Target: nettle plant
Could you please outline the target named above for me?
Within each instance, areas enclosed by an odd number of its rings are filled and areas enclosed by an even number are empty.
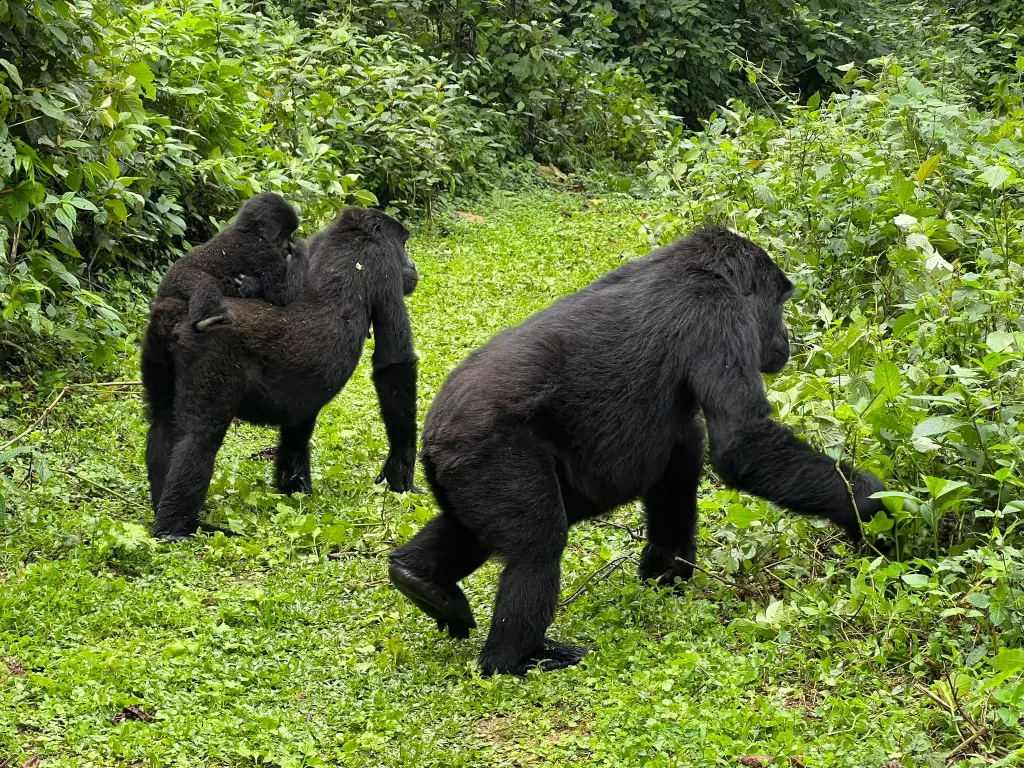
[[[1024,508],[1024,295],[1024,222],[1018,212],[1024,175],[1024,112],[981,114],[954,93],[938,94],[890,59],[873,60],[874,77],[846,68],[851,90],[824,103],[814,96],[805,106],[789,103],[789,117],[776,119],[733,102],[694,136],[680,135],[650,166],[651,184],[668,197],[679,197],[683,217],[662,218],[650,236],[663,241],[698,219],[725,218],[767,244],[797,281],[800,291],[789,312],[796,339],[793,365],[770,386],[781,417],[832,452],[875,466],[888,477],[887,512],[871,522],[870,531],[889,537],[900,555],[949,547],[1013,531]]]

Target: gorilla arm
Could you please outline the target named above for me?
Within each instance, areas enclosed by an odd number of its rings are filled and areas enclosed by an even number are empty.
[[[417,359],[413,351],[412,329],[400,286],[391,287],[386,280],[384,288],[375,299],[370,313],[375,340],[372,376],[389,442],[389,455],[376,483],[386,479],[390,488],[397,492],[422,492],[414,484],[416,445],[416,397]]]
[[[294,301],[305,286],[308,273],[308,250],[306,244],[298,238],[292,237],[283,242],[280,250],[287,255],[280,259],[272,259],[263,277],[264,297],[268,302],[281,306],[287,305]]]
[[[868,497],[884,488],[880,480],[871,473],[857,471],[851,466],[815,450],[785,427],[773,421],[754,349],[757,331],[749,319],[732,313],[730,317],[713,309],[704,318],[710,325],[699,332],[712,341],[701,349],[706,356],[693,364],[689,382],[703,409],[709,435],[711,465],[727,485],[757,495],[802,515],[825,517],[843,528],[853,542],[861,539],[860,520],[867,521],[883,508],[880,501]]]

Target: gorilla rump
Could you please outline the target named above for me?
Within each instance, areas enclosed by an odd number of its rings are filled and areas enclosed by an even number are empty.
[[[792,284],[765,251],[748,240],[721,228],[706,228],[618,269],[499,335],[474,352],[449,376],[427,414],[423,437],[422,466],[442,512],[391,556],[390,581],[453,637],[464,637],[476,626],[468,601],[457,583],[495,555],[504,561],[491,627],[480,658],[483,673],[523,673],[534,661],[551,670],[577,664],[587,650],[545,638],[559,597],[560,562],[569,526],[635,499],[643,500],[648,540],[641,557],[640,577],[666,584],[691,578],[695,560],[698,486],[703,469],[704,431],[698,413],[702,411],[710,437],[710,462],[727,485],[764,497],[802,515],[822,515],[859,540],[859,521],[879,512],[882,503],[869,497],[883,487],[879,480],[814,450],[772,419],[761,374],[781,371],[791,355],[782,308],[793,292]]]
[[[253,197],[243,205],[234,222],[208,241],[191,250],[174,263],[156,291],[159,298],[178,297],[188,302],[190,320],[197,330],[205,330],[216,324],[230,322],[230,316],[223,302],[223,297],[260,298],[277,305],[287,305],[295,299],[305,283],[308,261],[305,243],[293,236],[299,224],[298,212],[282,196],[272,193],[263,193]]]
[[[176,298],[155,301],[142,349],[142,378],[148,405],[147,467],[155,516],[154,535],[167,540],[179,540],[196,532],[218,449],[233,418],[281,428],[276,461],[276,486],[282,493],[311,492],[309,443],[319,411],[342,389],[356,367],[371,326],[375,337],[372,375],[391,449],[378,482],[385,478],[393,491],[413,490],[416,437],[416,360],[409,317],[402,297],[413,290],[419,277],[403,246],[409,234],[399,222],[374,209],[348,209],[310,242],[311,265],[306,287],[295,301],[282,308],[254,300],[225,299],[234,321],[205,334],[194,332],[186,303]]]

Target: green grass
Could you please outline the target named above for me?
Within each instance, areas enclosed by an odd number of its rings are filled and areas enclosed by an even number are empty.
[[[137,394],[101,389],[78,388],[26,442],[40,453],[12,465],[18,489],[0,520],[0,754],[18,765],[38,753],[46,766],[176,765],[387,766],[553,765],[666,766],[738,765],[740,755],[803,755],[806,766],[940,766],[962,738],[856,614],[856,600],[830,575],[869,567],[840,546],[828,528],[766,512],[782,541],[798,529],[803,554],[784,548],[776,560],[814,556],[817,569],[784,571],[795,592],[770,578],[738,584],[715,563],[744,553],[744,530],[721,536],[726,493],[705,487],[701,557],[706,567],[680,595],[639,583],[634,570],[641,545],[626,529],[592,522],[574,529],[563,563],[563,597],[582,594],[557,613],[552,635],[593,649],[581,667],[555,673],[481,679],[474,666],[487,629],[498,569],[492,562],[465,585],[481,626],[468,641],[451,641],[386,583],[386,553],[435,513],[429,496],[394,496],[372,482],[387,452],[366,363],[321,417],[314,439],[314,497],[286,499],[271,492],[270,462],[249,458],[275,441],[272,431],[243,425],[229,431],[211,487],[212,519],[230,522],[245,538],[202,537],[182,545],[156,545],[145,534],[150,520],[143,460],[145,426]],[[447,218],[409,243],[423,279],[409,303],[421,362],[421,416],[446,375],[469,351],[497,332],[648,248],[640,230],[645,202],[539,193],[496,194],[472,209],[484,222]],[[771,600],[784,597],[798,609],[791,632],[784,615],[763,615]],[[628,507],[609,519],[634,529],[642,522],[638,509]],[[910,627],[898,641],[927,653],[927,644]],[[136,360],[127,360],[122,375],[136,379]],[[624,557],[620,567],[587,578]]]

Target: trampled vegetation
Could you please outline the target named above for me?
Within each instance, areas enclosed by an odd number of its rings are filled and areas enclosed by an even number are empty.
[[[12,0],[0,6],[0,649],[0,763],[58,765],[750,765],[865,766],[1016,766],[1024,753],[1024,249],[1024,59],[1019,52],[1024,16],[1018,2],[905,6],[871,2],[761,3],[396,2],[358,4],[170,2],[128,7]],[[314,440],[314,497],[274,495],[263,454],[272,433],[245,425],[230,432],[211,489],[211,517],[245,534],[166,547],[149,540],[141,407],[133,382],[145,305],[170,258],[204,239],[256,189],[277,189],[302,209],[307,237],[345,203],[390,205],[416,225],[409,248],[424,278],[409,303],[421,364],[421,413],[453,366],[492,335],[619,264],[712,217],[763,243],[798,284],[787,314],[795,344],[792,363],[767,384],[780,419],[816,445],[879,473],[893,491],[871,529],[887,538],[889,555],[850,548],[834,530],[707,482],[701,491],[700,571],[680,597],[635,579],[642,515],[633,506],[572,532],[554,635],[595,649],[577,670],[482,680],[473,668],[483,633],[456,644],[387,586],[385,555],[435,513],[430,497],[391,495],[371,482],[387,451],[368,376],[362,369],[321,419]],[[466,587],[480,617],[493,598],[495,567],[484,568]]]

